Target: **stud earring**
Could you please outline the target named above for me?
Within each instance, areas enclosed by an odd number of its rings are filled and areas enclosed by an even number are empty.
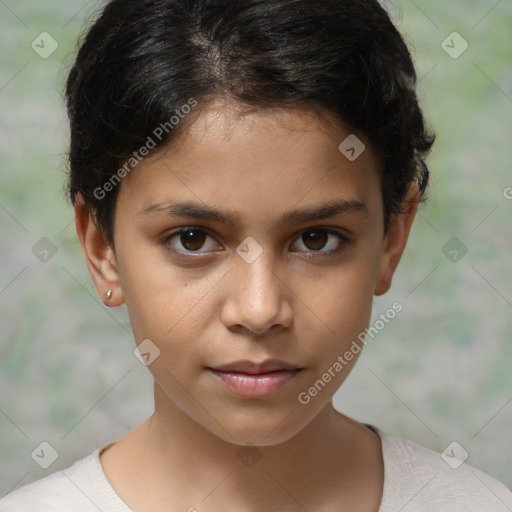
[[[105,295],[106,299],[108,300],[112,298],[112,290],[108,290]]]

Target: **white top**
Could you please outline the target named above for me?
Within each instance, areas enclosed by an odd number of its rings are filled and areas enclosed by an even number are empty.
[[[442,511],[457,512],[504,512],[512,510],[512,492],[497,480],[465,463],[454,469],[458,462],[449,458],[450,465],[437,453],[406,439],[388,436],[378,429],[370,426],[378,433],[382,441],[384,468],[384,492],[379,512],[438,512]],[[101,465],[99,455],[102,449],[98,448],[94,452],[65,469],[54,473],[44,478],[15,490],[0,501],[0,512],[119,512],[133,512],[119,497],[108,481]],[[450,451],[449,456],[453,455],[454,451]]]

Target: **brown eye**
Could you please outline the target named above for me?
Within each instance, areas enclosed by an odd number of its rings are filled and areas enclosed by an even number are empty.
[[[200,249],[203,245],[206,238],[205,233],[197,230],[187,230],[180,233],[179,240],[183,246],[188,250],[192,251],[196,251]]]
[[[313,253],[313,255],[307,257],[311,259],[319,259],[332,257],[341,252],[351,241],[349,238],[340,232],[332,229],[322,228],[316,228],[303,231],[298,240],[305,248],[305,252]],[[322,250],[325,246],[329,250]],[[299,246],[299,252],[303,252]]]
[[[309,231],[302,234],[302,240],[307,247],[312,250],[316,251],[324,247],[327,242],[329,237],[328,233],[321,231]]]
[[[174,250],[179,253],[184,253],[184,254],[197,252],[201,254],[219,248],[216,244],[212,243],[210,248],[205,251],[200,251],[204,246],[208,239],[214,240],[204,229],[196,228],[185,228],[171,234],[164,242],[171,245]]]

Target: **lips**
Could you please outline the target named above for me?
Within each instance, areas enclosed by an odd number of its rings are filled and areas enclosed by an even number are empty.
[[[213,367],[212,369],[225,372],[233,372],[249,374],[260,374],[272,372],[280,370],[290,370],[301,369],[299,367],[278,359],[268,359],[258,364],[249,360],[242,360]]]
[[[252,398],[262,398],[271,396],[277,393],[289,383],[302,368],[277,359],[270,359],[259,363],[254,362],[247,360],[242,360],[218,366],[214,368],[208,366],[208,370],[233,392],[241,397]]]

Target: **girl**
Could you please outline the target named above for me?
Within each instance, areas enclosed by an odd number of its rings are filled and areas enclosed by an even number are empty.
[[[388,436],[376,427],[359,423],[334,409],[331,398],[353,367],[365,343],[373,296],[387,293],[405,247],[419,202],[424,198],[429,176],[424,160],[435,139],[426,127],[414,89],[416,76],[409,51],[384,9],[374,0],[112,0],[89,31],[69,75],[66,92],[71,128],[69,195],[75,209],[76,228],[84,256],[99,295],[111,308],[126,303],[139,355],[154,377],[155,413],[123,438],[100,448],[68,468],[14,491],[0,502],[2,512],[175,511],[307,511],[311,512],[500,511],[512,508],[512,494],[501,483],[466,464],[458,465],[436,453],[407,440]]]

